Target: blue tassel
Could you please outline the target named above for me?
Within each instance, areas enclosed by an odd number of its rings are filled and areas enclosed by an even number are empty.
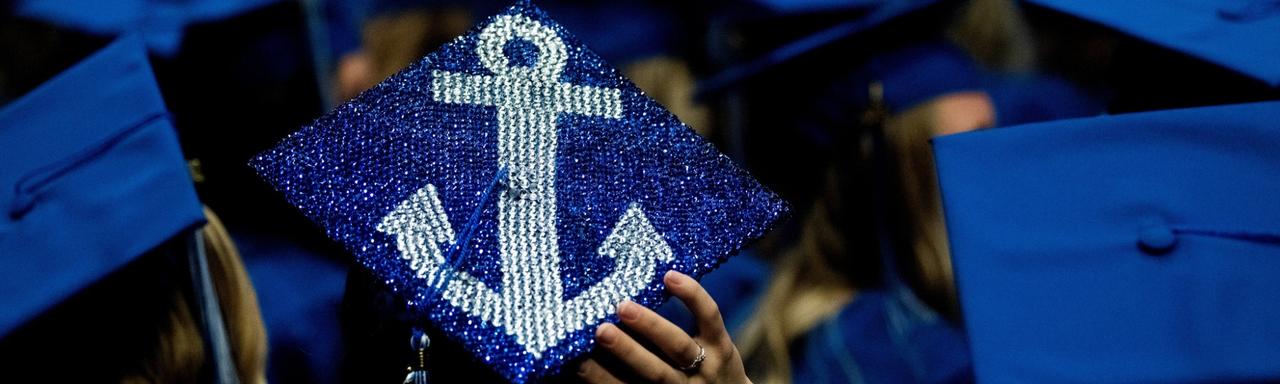
[[[414,329],[414,334],[411,338],[410,345],[417,353],[417,358],[416,365],[408,367],[408,373],[403,383],[406,384],[427,384],[429,377],[425,363],[426,359],[426,350],[430,344],[430,338],[422,330]]]
[[[445,287],[452,278],[452,274],[460,265],[463,259],[467,256],[466,247],[478,224],[480,215],[493,192],[508,183],[508,170],[504,167],[499,169],[474,210],[454,247],[449,250],[446,260],[449,264],[444,276],[437,285],[431,286],[428,297],[436,296],[436,291]],[[426,333],[415,328],[409,344],[417,353],[417,365],[408,367],[408,373],[403,384],[427,384],[429,376],[425,365],[426,357],[426,350],[430,344],[430,340]]]

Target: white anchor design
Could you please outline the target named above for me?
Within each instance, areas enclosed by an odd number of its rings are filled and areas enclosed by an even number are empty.
[[[566,47],[553,30],[523,15],[500,16],[481,32],[476,50],[482,64],[494,74],[478,76],[434,70],[431,94],[440,103],[473,104],[497,108],[499,168],[507,169],[510,188],[499,196],[499,246],[502,276],[502,292],[497,292],[463,270],[455,270],[446,283],[446,266],[441,244],[450,245],[457,241],[434,186],[426,185],[384,217],[377,230],[396,236],[397,248],[421,278],[431,284],[444,283],[443,296],[449,303],[507,332],[536,359],[568,335],[613,313],[615,303],[634,296],[647,286],[659,263],[673,260],[672,249],[651,224],[639,205],[632,202],[596,252],[616,260],[614,272],[569,301],[564,301],[556,223],[555,167],[557,144],[556,118],[561,112],[618,119],[623,116],[620,90],[560,83],[559,76],[566,63]],[[538,50],[538,61],[533,67],[512,66],[502,48],[517,36],[534,44]]]

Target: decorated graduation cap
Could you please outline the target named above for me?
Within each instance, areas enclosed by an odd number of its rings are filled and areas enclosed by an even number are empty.
[[[1280,282],[1280,201],[1274,197],[1280,189],[1280,101],[1066,120],[935,138],[934,146],[955,271],[979,382],[1179,382],[1272,381],[1280,379]]]
[[[1233,70],[1274,87],[1280,87],[1280,32],[1280,6],[1275,1],[1265,0],[1232,1],[1226,0],[1165,1],[1161,2],[1077,0],[1027,0],[1032,3],[1105,25],[1140,39],[1202,59]]]
[[[132,33],[140,35],[145,41],[148,48],[162,55],[169,56],[176,54],[188,25],[230,17],[277,2],[279,0],[203,0],[181,1],[130,0],[99,1],[95,0],[18,0],[14,6],[14,14],[47,21],[91,33],[111,36]]]
[[[614,305],[625,299],[653,308],[664,300],[661,276],[669,269],[699,277],[770,228],[787,210],[786,204],[643,93],[538,8],[522,1],[483,22],[469,32],[290,136],[251,162],[262,175],[417,312],[505,377],[517,383],[546,376],[591,348],[595,326],[615,318]]]

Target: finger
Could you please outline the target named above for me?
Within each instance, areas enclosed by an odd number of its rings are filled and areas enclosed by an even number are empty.
[[[692,364],[700,353],[700,348],[694,339],[677,326],[650,309],[629,301],[623,301],[618,307],[617,311],[620,319],[633,331],[649,341],[654,345],[678,367],[684,367]]]
[[[610,383],[608,384],[616,383],[620,384],[624,382],[615,376],[600,364],[593,359],[588,359],[578,366],[578,376],[588,383]]]
[[[618,358],[624,364],[630,366],[632,371],[645,381],[669,383],[676,382],[682,375],[675,368],[641,345],[630,336],[620,330],[615,324],[606,323],[597,328],[596,339],[599,344]]]
[[[666,273],[664,281],[669,291],[686,305],[694,316],[698,327],[700,337],[708,337],[716,340],[728,336],[717,304],[714,300],[697,281],[682,273],[673,270]]]

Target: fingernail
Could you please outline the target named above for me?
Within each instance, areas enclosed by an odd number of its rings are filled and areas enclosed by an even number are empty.
[[[577,373],[580,375],[585,375],[587,372],[587,365],[585,362],[583,363],[578,364],[577,369]]]
[[[606,323],[597,328],[596,334],[596,338],[601,344],[610,345],[616,340],[617,334],[616,336],[617,327],[610,323]]]
[[[683,282],[678,277],[684,275],[674,270],[666,272],[664,276],[664,281],[669,285],[674,285],[678,286]]]
[[[638,318],[639,312],[635,306],[638,305],[630,301],[623,301],[618,305],[617,310],[619,317],[626,321],[633,321]]]

